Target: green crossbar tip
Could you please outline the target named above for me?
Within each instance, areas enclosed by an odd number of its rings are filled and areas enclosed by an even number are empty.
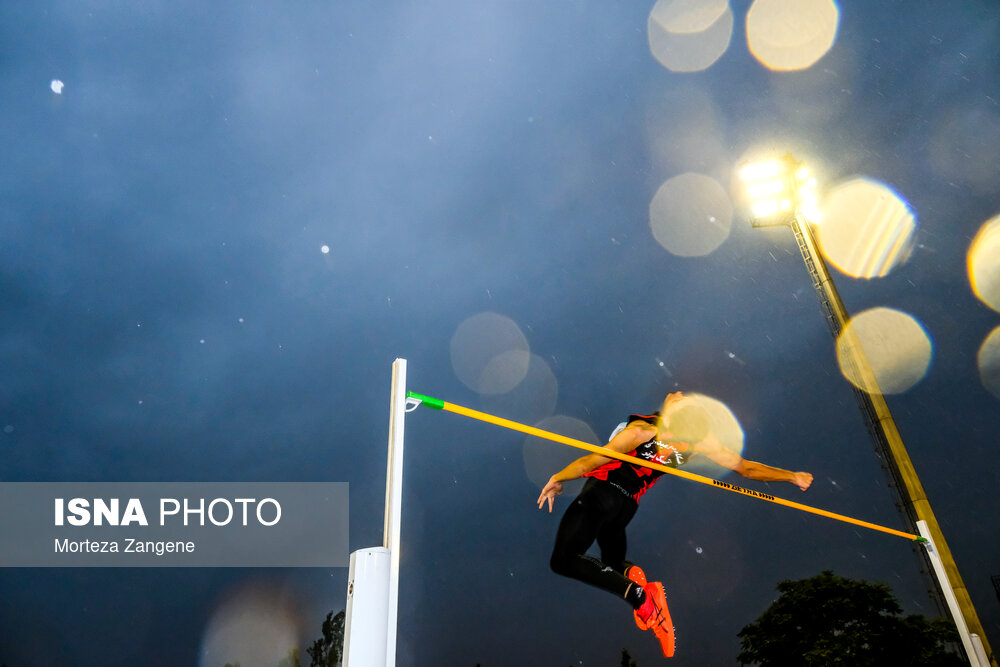
[[[915,541],[919,543],[929,543],[929,542],[926,538],[922,537],[917,537],[916,536]]]
[[[444,402],[443,400],[427,396],[410,391],[407,390],[406,397],[420,401],[421,404],[431,409],[442,410],[444,406]]]

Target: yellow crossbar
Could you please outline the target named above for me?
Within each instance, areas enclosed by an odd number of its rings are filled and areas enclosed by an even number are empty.
[[[818,515],[919,542],[927,542],[923,537],[803,504],[747,489],[697,474],[651,462],[605,448],[468,408],[411,392],[407,392],[410,398],[422,402],[429,407],[436,408],[563,444],[604,456],[659,471],[718,488]]]

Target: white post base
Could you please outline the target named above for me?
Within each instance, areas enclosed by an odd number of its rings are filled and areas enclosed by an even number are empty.
[[[386,619],[388,615],[390,567],[390,551],[383,546],[356,550],[351,554],[345,620],[343,667],[385,667],[387,655],[387,629]]]

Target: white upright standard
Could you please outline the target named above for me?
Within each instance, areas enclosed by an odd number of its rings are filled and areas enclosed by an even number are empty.
[[[403,441],[406,406],[406,359],[398,359],[393,363],[388,449],[385,516],[383,546],[357,550],[351,554],[346,608],[343,667],[395,667],[401,508],[403,462]]]
[[[926,521],[920,520],[916,522],[920,534],[926,541],[924,545],[948,606],[970,663],[970,667],[990,667],[982,641],[977,634],[970,632],[960,608],[946,572],[945,567],[936,549]]]

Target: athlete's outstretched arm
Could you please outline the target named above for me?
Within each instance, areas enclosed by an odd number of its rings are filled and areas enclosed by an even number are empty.
[[[577,479],[613,459],[599,454],[589,454],[573,461],[562,470],[551,476],[541,492],[537,502],[540,510],[547,500],[550,514],[552,512],[555,495],[561,495],[563,482]],[[656,427],[641,421],[634,421],[614,437],[605,447],[620,453],[628,453],[650,439],[656,433]]]
[[[782,481],[792,483],[804,491],[809,488],[813,480],[813,474],[806,472],[794,472],[753,461],[747,460],[721,445],[714,437],[710,436],[694,446],[694,453],[702,454],[717,463],[736,472],[746,478],[761,481]]]

